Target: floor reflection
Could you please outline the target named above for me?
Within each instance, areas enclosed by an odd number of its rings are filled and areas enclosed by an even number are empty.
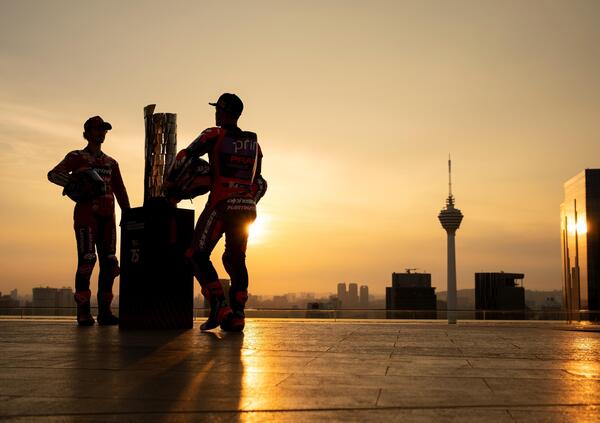
[[[598,401],[600,389],[600,362],[597,360],[600,355],[600,343],[597,337],[593,337],[583,333],[579,333],[574,337],[569,339],[568,345],[570,354],[569,361],[565,363],[564,368],[570,375],[578,377],[575,379],[563,379],[563,387],[564,397],[560,399],[569,403],[576,404],[594,403]]]
[[[580,334],[580,335],[571,340],[571,347],[573,351],[572,360],[578,360],[567,363],[566,370],[572,374],[589,378],[600,378],[600,362],[597,361],[600,356],[600,343],[597,337],[593,337]]]
[[[242,406],[244,375],[244,365],[241,358],[245,335],[239,333],[201,332],[197,330],[179,331],[119,331],[115,328],[109,329],[100,328],[90,331],[80,331],[76,336],[76,347],[73,352],[73,362],[70,368],[73,394],[76,390],[87,389],[90,397],[98,396],[111,399],[113,410],[125,410],[129,413],[149,413],[154,421],[167,421],[169,414],[178,416],[178,421],[195,421],[191,413],[201,411],[213,411],[217,412],[239,410]],[[98,370],[98,379],[89,380],[90,371]],[[233,414],[228,417],[228,421],[236,421]],[[119,370],[110,372],[105,370]]]

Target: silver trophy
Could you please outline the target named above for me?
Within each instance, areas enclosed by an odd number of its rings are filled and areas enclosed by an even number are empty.
[[[145,133],[145,166],[144,189],[144,204],[150,200],[165,198],[164,182],[165,176],[172,166],[175,159],[177,146],[177,139],[176,132],[177,128],[176,119],[176,114],[170,113],[154,113],[156,105],[152,104],[144,107]]]

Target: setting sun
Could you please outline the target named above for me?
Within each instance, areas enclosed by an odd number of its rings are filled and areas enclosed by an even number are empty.
[[[264,241],[267,236],[268,230],[268,225],[269,219],[268,215],[264,214],[259,214],[254,222],[248,226],[249,236],[248,244],[258,244]]]

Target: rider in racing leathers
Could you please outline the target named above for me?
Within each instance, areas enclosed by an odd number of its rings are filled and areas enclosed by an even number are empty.
[[[98,116],[94,116],[85,122],[83,135],[89,144],[83,149],[69,152],[63,160],[48,173],[48,179],[55,184],[66,187],[72,178],[77,178],[79,172],[92,169],[103,179],[105,186],[101,195],[86,201],[77,202],[74,209],[74,226],[77,244],[78,263],[75,279],[75,301],[77,305],[77,321],[79,325],[90,326],[95,322],[90,309],[90,278],[97,258],[96,249],[98,253],[100,268],[98,283],[98,313],[97,320],[100,325],[114,325],[118,323],[118,318],[112,314],[110,306],[113,298],[112,290],[114,279],[119,273],[118,261],[115,254],[116,236],[114,201],[115,195],[122,210],[130,208],[128,196],[121,175],[117,161],[102,152],[101,147],[108,130],[113,127]]]
[[[247,300],[248,276],[245,260],[249,225],[256,219],[256,204],[265,193],[267,185],[261,174],[261,165],[262,153],[255,133],[241,130],[236,124],[243,109],[243,103],[236,95],[227,93],[221,96],[216,103],[208,103],[216,108],[215,118],[217,127],[206,129],[185,149],[178,154],[177,161],[182,161],[191,156],[196,157],[208,154],[212,177],[211,191],[206,205],[197,223],[192,247],[189,252],[194,266],[194,272],[201,285],[203,295],[208,299],[211,309],[208,320],[200,326],[202,330],[210,330],[220,325],[224,331],[242,331],[245,323],[244,307]],[[224,233],[225,235],[225,251],[222,258],[224,266],[231,279],[228,302],[225,296],[216,271],[210,259],[211,253]]]

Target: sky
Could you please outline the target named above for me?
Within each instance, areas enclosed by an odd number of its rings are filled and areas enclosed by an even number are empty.
[[[339,281],[369,285],[371,293],[382,294],[393,273],[413,268],[432,273],[432,283],[440,292],[446,289],[446,235],[436,218],[448,194],[447,159],[452,154],[454,196],[465,217],[456,237],[458,289],[474,287],[474,271],[523,272],[528,289],[561,289],[559,206],[563,195],[563,183],[583,169],[600,167],[600,1],[483,1],[326,1],[60,1],[0,0],[0,292],[16,288],[28,294],[33,286],[72,286],[76,262],[71,203],[45,176],[70,150],[83,148],[82,125],[89,116],[100,115],[113,124],[102,149],[119,161],[133,207],[141,205],[143,193],[143,106],[156,102],[158,111],[178,114],[178,147],[183,148],[205,128],[214,125],[214,110],[206,104],[225,92],[236,92],[246,104],[239,126],[257,133],[264,154],[263,173],[270,188],[258,207],[259,218],[248,249],[251,293],[269,295],[290,292],[334,292]],[[201,212],[206,198],[200,197],[181,206]],[[214,262],[222,278],[226,276],[220,262],[222,243],[214,252]]]

